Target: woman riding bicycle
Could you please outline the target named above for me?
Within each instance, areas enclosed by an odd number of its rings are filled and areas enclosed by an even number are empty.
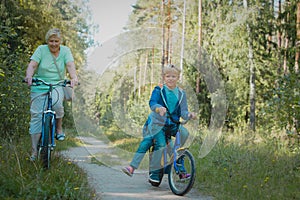
[[[42,79],[47,82],[54,83],[65,77],[65,71],[67,70],[71,79],[71,87],[72,87],[78,84],[78,80],[73,56],[69,48],[61,44],[62,42],[62,36],[59,29],[54,28],[48,31],[45,37],[47,44],[38,46],[38,47],[33,54],[27,68],[25,80],[29,86],[31,86],[33,77]],[[37,146],[41,136],[42,126],[42,115],[46,105],[45,98],[48,87],[40,84],[39,86],[31,87],[31,105],[30,110],[31,116],[30,127],[29,131],[31,136],[32,148],[32,152],[30,160],[34,161],[37,156]],[[55,102],[53,108],[56,113],[56,138],[59,140],[65,140],[65,135],[62,129],[62,121],[64,114],[63,100],[64,96],[63,90],[61,87],[57,87],[53,93],[53,102]]]
[[[162,86],[156,86],[153,91],[149,102],[150,108],[152,111],[149,115],[143,129],[143,139],[140,144],[129,166],[122,169],[123,172],[130,176],[132,176],[135,169],[137,169],[145,154],[154,143],[154,150],[151,163],[150,161],[150,172],[149,183],[160,183],[159,174],[161,166],[160,162],[163,150],[166,146],[166,134],[169,136],[174,136],[178,130],[179,126],[178,122],[180,118],[186,119],[190,118],[195,119],[196,117],[195,113],[188,111],[186,93],[176,85],[177,84],[181,70],[173,65],[169,65],[163,69],[163,75],[165,84]],[[180,125],[181,137],[181,143],[184,144],[189,134],[186,128]]]

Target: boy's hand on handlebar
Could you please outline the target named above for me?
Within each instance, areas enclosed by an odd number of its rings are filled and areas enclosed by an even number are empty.
[[[156,112],[160,114],[160,116],[164,116],[166,113],[166,108],[164,107],[157,107],[155,110]]]
[[[196,119],[197,116],[196,115],[194,112],[190,112],[188,116],[189,119]]]

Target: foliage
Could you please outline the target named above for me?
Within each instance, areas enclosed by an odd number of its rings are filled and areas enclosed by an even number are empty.
[[[221,140],[211,152],[204,158],[200,159],[196,159],[197,167],[197,178],[195,186],[201,191],[212,196],[216,199],[295,199],[300,195],[297,186],[300,180],[300,163],[299,156],[300,150],[296,143],[294,148],[289,148],[281,139],[275,138],[271,141],[271,137],[261,138],[254,143],[247,143],[243,134],[235,134],[228,132],[223,135]],[[193,154],[197,155],[199,148],[199,144],[196,143],[189,149],[193,149]],[[264,131],[258,131],[264,135]]]
[[[268,101],[268,105],[267,110],[274,115],[277,113],[282,113],[275,118],[280,122],[275,124],[281,129],[286,130],[288,134],[299,134],[300,129],[299,125],[300,115],[299,111],[300,107],[300,102],[299,79],[299,74],[289,74],[280,78],[278,83],[278,87],[273,89],[273,98]],[[268,123],[273,124],[271,121]]]
[[[269,1],[247,1],[203,1],[202,28],[203,38],[201,42],[203,55],[207,55],[212,63],[211,67],[217,68],[225,87],[226,93],[226,99],[221,100],[228,103],[228,111],[226,117],[226,126],[235,130],[247,129],[249,123],[250,109],[250,89],[249,85],[250,77],[249,50],[249,42],[252,41],[255,83],[256,127],[266,127],[266,134],[275,128],[280,129],[290,126],[292,118],[286,119],[274,118],[274,109],[270,109],[269,105],[275,105],[273,92],[280,88],[282,93],[289,94],[290,90],[285,87],[280,80],[284,62],[286,63],[291,77],[297,76],[293,69],[295,57],[296,34],[295,15],[290,15],[296,11],[296,2],[282,5],[281,14]],[[121,109],[110,104],[117,101],[125,108],[133,107],[136,101],[131,94],[125,92],[134,85],[141,86],[141,78],[150,80],[149,71],[145,77],[140,77],[145,58],[149,60],[147,66],[160,65],[162,54],[161,49],[162,35],[154,35],[150,31],[146,38],[144,32],[135,31],[139,29],[156,28],[160,29],[167,24],[168,11],[170,11],[172,35],[175,39],[171,43],[172,48],[170,49],[173,63],[179,63],[178,57],[181,43],[179,39],[182,26],[183,2],[170,1],[171,6],[169,10],[168,0],[164,2],[164,11],[162,15],[162,1],[152,1],[138,0],[133,6],[133,11],[130,16],[126,29],[130,34],[125,34],[118,42],[119,51],[126,54],[126,59],[118,58],[118,67],[105,73],[94,79],[110,76],[114,78],[104,84],[104,90],[102,85],[92,87],[96,92],[89,91],[87,107],[86,111],[88,116],[104,125],[111,126],[114,117],[121,118],[114,115],[113,110]],[[197,76],[201,74],[200,86],[201,92],[196,94],[199,105],[198,115],[200,123],[209,126],[212,115],[212,91],[208,89],[209,84],[205,78],[205,73],[199,69],[198,52],[198,0],[187,0],[185,35],[183,74],[183,80],[189,84],[196,92]],[[141,41],[147,44],[153,44],[154,54],[150,55],[148,50],[137,50],[136,55],[126,52],[130,47]],[[290,113],[290,108],[280,105],[290,105],[290,101],[282,100],[281,104],[275,104],[284,113]],[[120,78],[125,81],[120,91],[112,93],[109,88],[116,88],[116,81]],[[133,70],[133,66],[138,66],[134,81],[132,77],[123,77],[123,75]],[[144,119],[143,114],[138,115],[138,109],[125,112],[130,116],[134,115],[139,119]],[[278,33],[282,33],[281,40],[286,39],[286,47],[279,45]],[[291,81],[288,86],[291,90],[298,87],[295,81]],[[244,2],[248,2],[248,9],[244,10]],[[142,105],[148,98],[138,100]],[[155,67],[155,72],[159,75],[159,68]],[[294,103],[291,107],[297,109],[298,105]],[[247,27],[252,31],[247,32]]]
[[[89,186],[86,174],[83,170],[79,168],[76,164],[71,162],[60,156],[58,151],[66,148],[66,146],[62,146],[62,143],[58,144],[56,149],[52,161],[50,170],[44,170],[39,162],[33,162],[29,161],[29,155],[28,151],[30,145],[30,141],[27,137],[23,135],[17,140],[10,141],[1,139],[0,150],[1,148],[0,158],[1,162],[0,167],[0,198],[3,199],[77,199],[89,200],[96,196],[94,192]],[[78,141],[66,139],[68,140],[63,144],[69,146],[75,146]]]

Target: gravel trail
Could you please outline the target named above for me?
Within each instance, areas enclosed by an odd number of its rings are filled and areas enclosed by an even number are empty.
[[[114,155],[112,147],[100,140],[90,137],[78,137],[84,144],[83,146],[71,148],[69,150],[62,152],[62,155],[74,162],[87,173],[90,186],[95,189],[96,195],[95,199],[112,200],[120,200],[118,199],[127,200],[136,199],[140,200],[145,199],[159,200],[170,199],[188,199],[211,200],[211,197],[204,196],[193,189],[183,197],[174,195],[169,188],[167,180],[167,176],[165,176],[160,186],[158,187],[152,187],[148,182],[148,176],[147,171],[137,170],[132,178],[126,175],[121,171],[122,166],[126,166],[129,162],[123,161],[116,155]],[[93,162],[93,155],[98,154],[109,155],[119,162],[115,165],[110,167]]]

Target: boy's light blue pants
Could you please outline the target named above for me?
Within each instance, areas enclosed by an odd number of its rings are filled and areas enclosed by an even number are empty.
[[[161,159],[163,151],[166,146],[165,130],[161,128],[161,130],[156,133],[158,134],[152,135],[151,134],[144,136],[144,137],[139,146],[130,164],[133,168],[137,169],[139,166],[141,162],[144,157],[145,153],[149,150],[153,143],[154,141],[154,150],[150,164],[150,171],[153,171],[161,168]],[[180,129],[180,134],[181,146],[185,143],[187,139],[189,134],[186,128],[182,126],[180,126],[179,131]]]

